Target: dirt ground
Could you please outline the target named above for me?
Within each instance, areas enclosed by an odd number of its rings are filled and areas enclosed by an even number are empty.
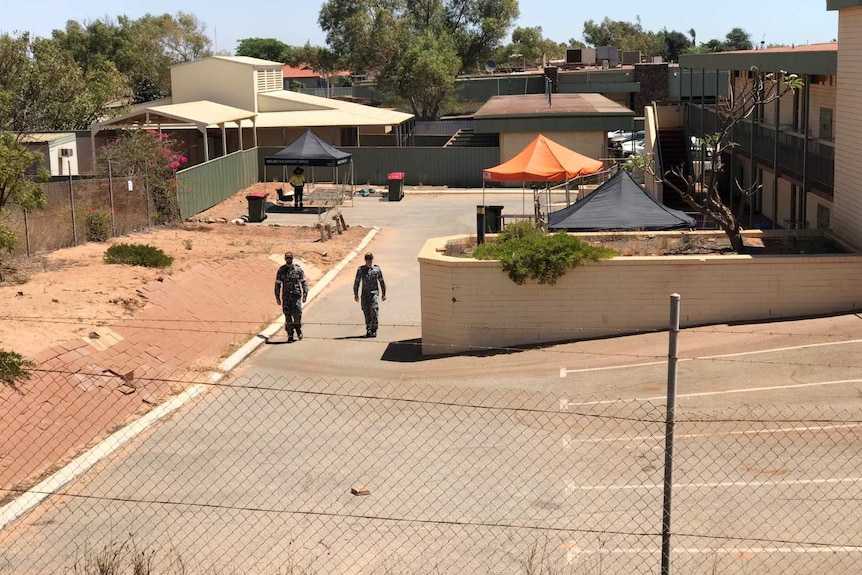
[[[107,321],[124,317],[132,317],[147,304],[137,291],[148,283],[173,274],[180,274],[204,261],[240,258],[255,254],[282,254],[293,250],[299,263],[306,268],[310,284],[347,255],[366,236],[367,229],[353,227],[323,243],[319,241],[320,233],[314,226],[293,227],[262,224],[241,225],[230,222],[248,211],[245,190],[195,218],[213,223],[187,222],[175,227],[161,228],[112,239],[105,243],[90,243],[12,262],[4,260],[0,285],[0,348],[29,357],[62,341],[86,335],[102,320]],[[115,243],[139,243],[158,247],[175,259],[171,267],[162,269],[105,264],[103,258],[106,248]],[[79,318],[80,322],[55,322],[55,318],[70,319]]]

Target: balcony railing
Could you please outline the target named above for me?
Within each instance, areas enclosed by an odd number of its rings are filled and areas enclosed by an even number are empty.
[[[776,161],[779,172],[802,181],[804,166],[809,185],[831,195],[834,187],[834,145],[830,142],[809,137],[806,164],[805,138],[804,134],[784,129],[776,131],[774,126],[745,120],[735,126],[732,138],[738,145],[737,150],[754,158],[758,163],[771,167]],[[687,135],[699,137],[715,132],[718,124],[715,113],[711,108],[692,104],[685,116],[685,127]]]

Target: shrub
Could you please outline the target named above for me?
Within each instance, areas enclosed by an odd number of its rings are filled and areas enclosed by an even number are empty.
[[[522,285],[528,278],[537,280],[541,284],[554,284],[568,269],[591,262],[609,258],[618,255],[613,250],[588,244],[564,232],[560,232],[550,235],[535,227],[529,222],[517,222],[510,225],[497,237],[497,241],[478,245],[473,255],[476,259],[485,260],[496,259],[501,261],[504,270],[515,283]]]
[[[147,267],[162,268],[170,266],[173,262],[173,258],[167,255],[160,249],[152,246],[136,244],[118,244],[107,248],[104,258],[105,263],[116,264],[135,265]]]
[[[23,358],[20,354],[0,349],[0,382],[16,390],[17,384],[30,378],[31,374],[29,368],[35,367],[33,363]]]
[[[112,236],[112,224],[110,212],[102,209],[93,209],[87,213],[85,220],[86,234],[87,241],[96,242],[104,242]]]

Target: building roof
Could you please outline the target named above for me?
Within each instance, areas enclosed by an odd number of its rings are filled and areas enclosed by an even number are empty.
[[[319,73],[311,69],[304,66],[296,67],[290,66],[285,64],[282,69],[282,75],[286,78],[316,78],[321,77]]]
[[[715,70],[749,70],[753,65],[763,71],[773,72],[784,71],[797,74],[833,75],[837,73],[838,42],[805,45],[777,47],[758,50],[750,50],[719,52],[704,54],[680,54],[680,68]]]
[[[272,61],[258,58],[242,56],[223,56],[220,55],[216,56],[212,56],[212,58],[234,62],[259,67],[271,67],[275,66],[280,67],[284,64],[280,62]]]
[[[48,144],[65,143],[71,142],[75,140],[75,132],[41,132],[39,133],[32,133],[22,134],[19,141],[23,143],[44,143]]]
[[[256,116],[254,112],[220,104],[204,100],[179,104],[167,104],[148,107],[144,109],[140,109],[94,124],[98,129],[114,126],[121,126],[135,124],[147,125],[168,124],[195,124],[200,127],[207,126],[216,126],[223,123],[239,121]]]
[[[609,114],[634,115],[633,111],[599,94],[583,93],[557,93],[552,95],[550,105],[547,97],[543,94],[537,94],[506,96],[494,96],[483,105],[473,116],[477,119],[485,119],[509,117],[542,116],[567,116],[584,115],[591,116]]]
[[[289,66],[285,64],[282,69],[283,78],[318,78],[324,75],[312,69],[303,64],[298,67]],[[333,76],[350,76],[351,72],[347,70],[340,70],[332,73]]]
[[[285,90],[259,93],[259,99],[276,100],[280,110],[276,111],[259,112],[256,124],[260,127],[347,126],[396,125],[411,119],[414,115],[388,109],[375,107]],[[250,125],[249,121],[243,125]]]
[[[223,123],[242,123],[242,127],[279,128],[334,126],[379,126],[400,124],[412,118],[411,114],[283,90],[257,94],[259,99],[271,100],[268,108],[277,110],[257,113],[204,100],[177,104],[162,104],[138,109],[93,125],[98,129],[131,125],[154,125],[173,126],[194,124],[199,128],[217,126]]]

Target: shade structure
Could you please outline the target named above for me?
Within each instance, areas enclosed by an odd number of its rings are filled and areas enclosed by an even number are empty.
[[[598,172],[603,169],[603,162],[596,160],[569,149],[540,134],[536,138],[514,157],[500,165],[483,170],[483,180],[497,182],[542,182],[565,181],[578,177]]]
[[[655,231],[694,228],[695,220],[681,211],[672,209],[659,203],[646,192],[641,185],[634,180],[628,172],[623,170],[578,202],[561,210],[548,214],[548,226],[549,230],[583,231],[646,230]]]
[[[271,156],[265,156],[264,165],[281,165],[329,166],[331,167],[343,165],[351,161],[352,154],[342,151],[323,141],[309,129],[301,136],[287,147]]]

